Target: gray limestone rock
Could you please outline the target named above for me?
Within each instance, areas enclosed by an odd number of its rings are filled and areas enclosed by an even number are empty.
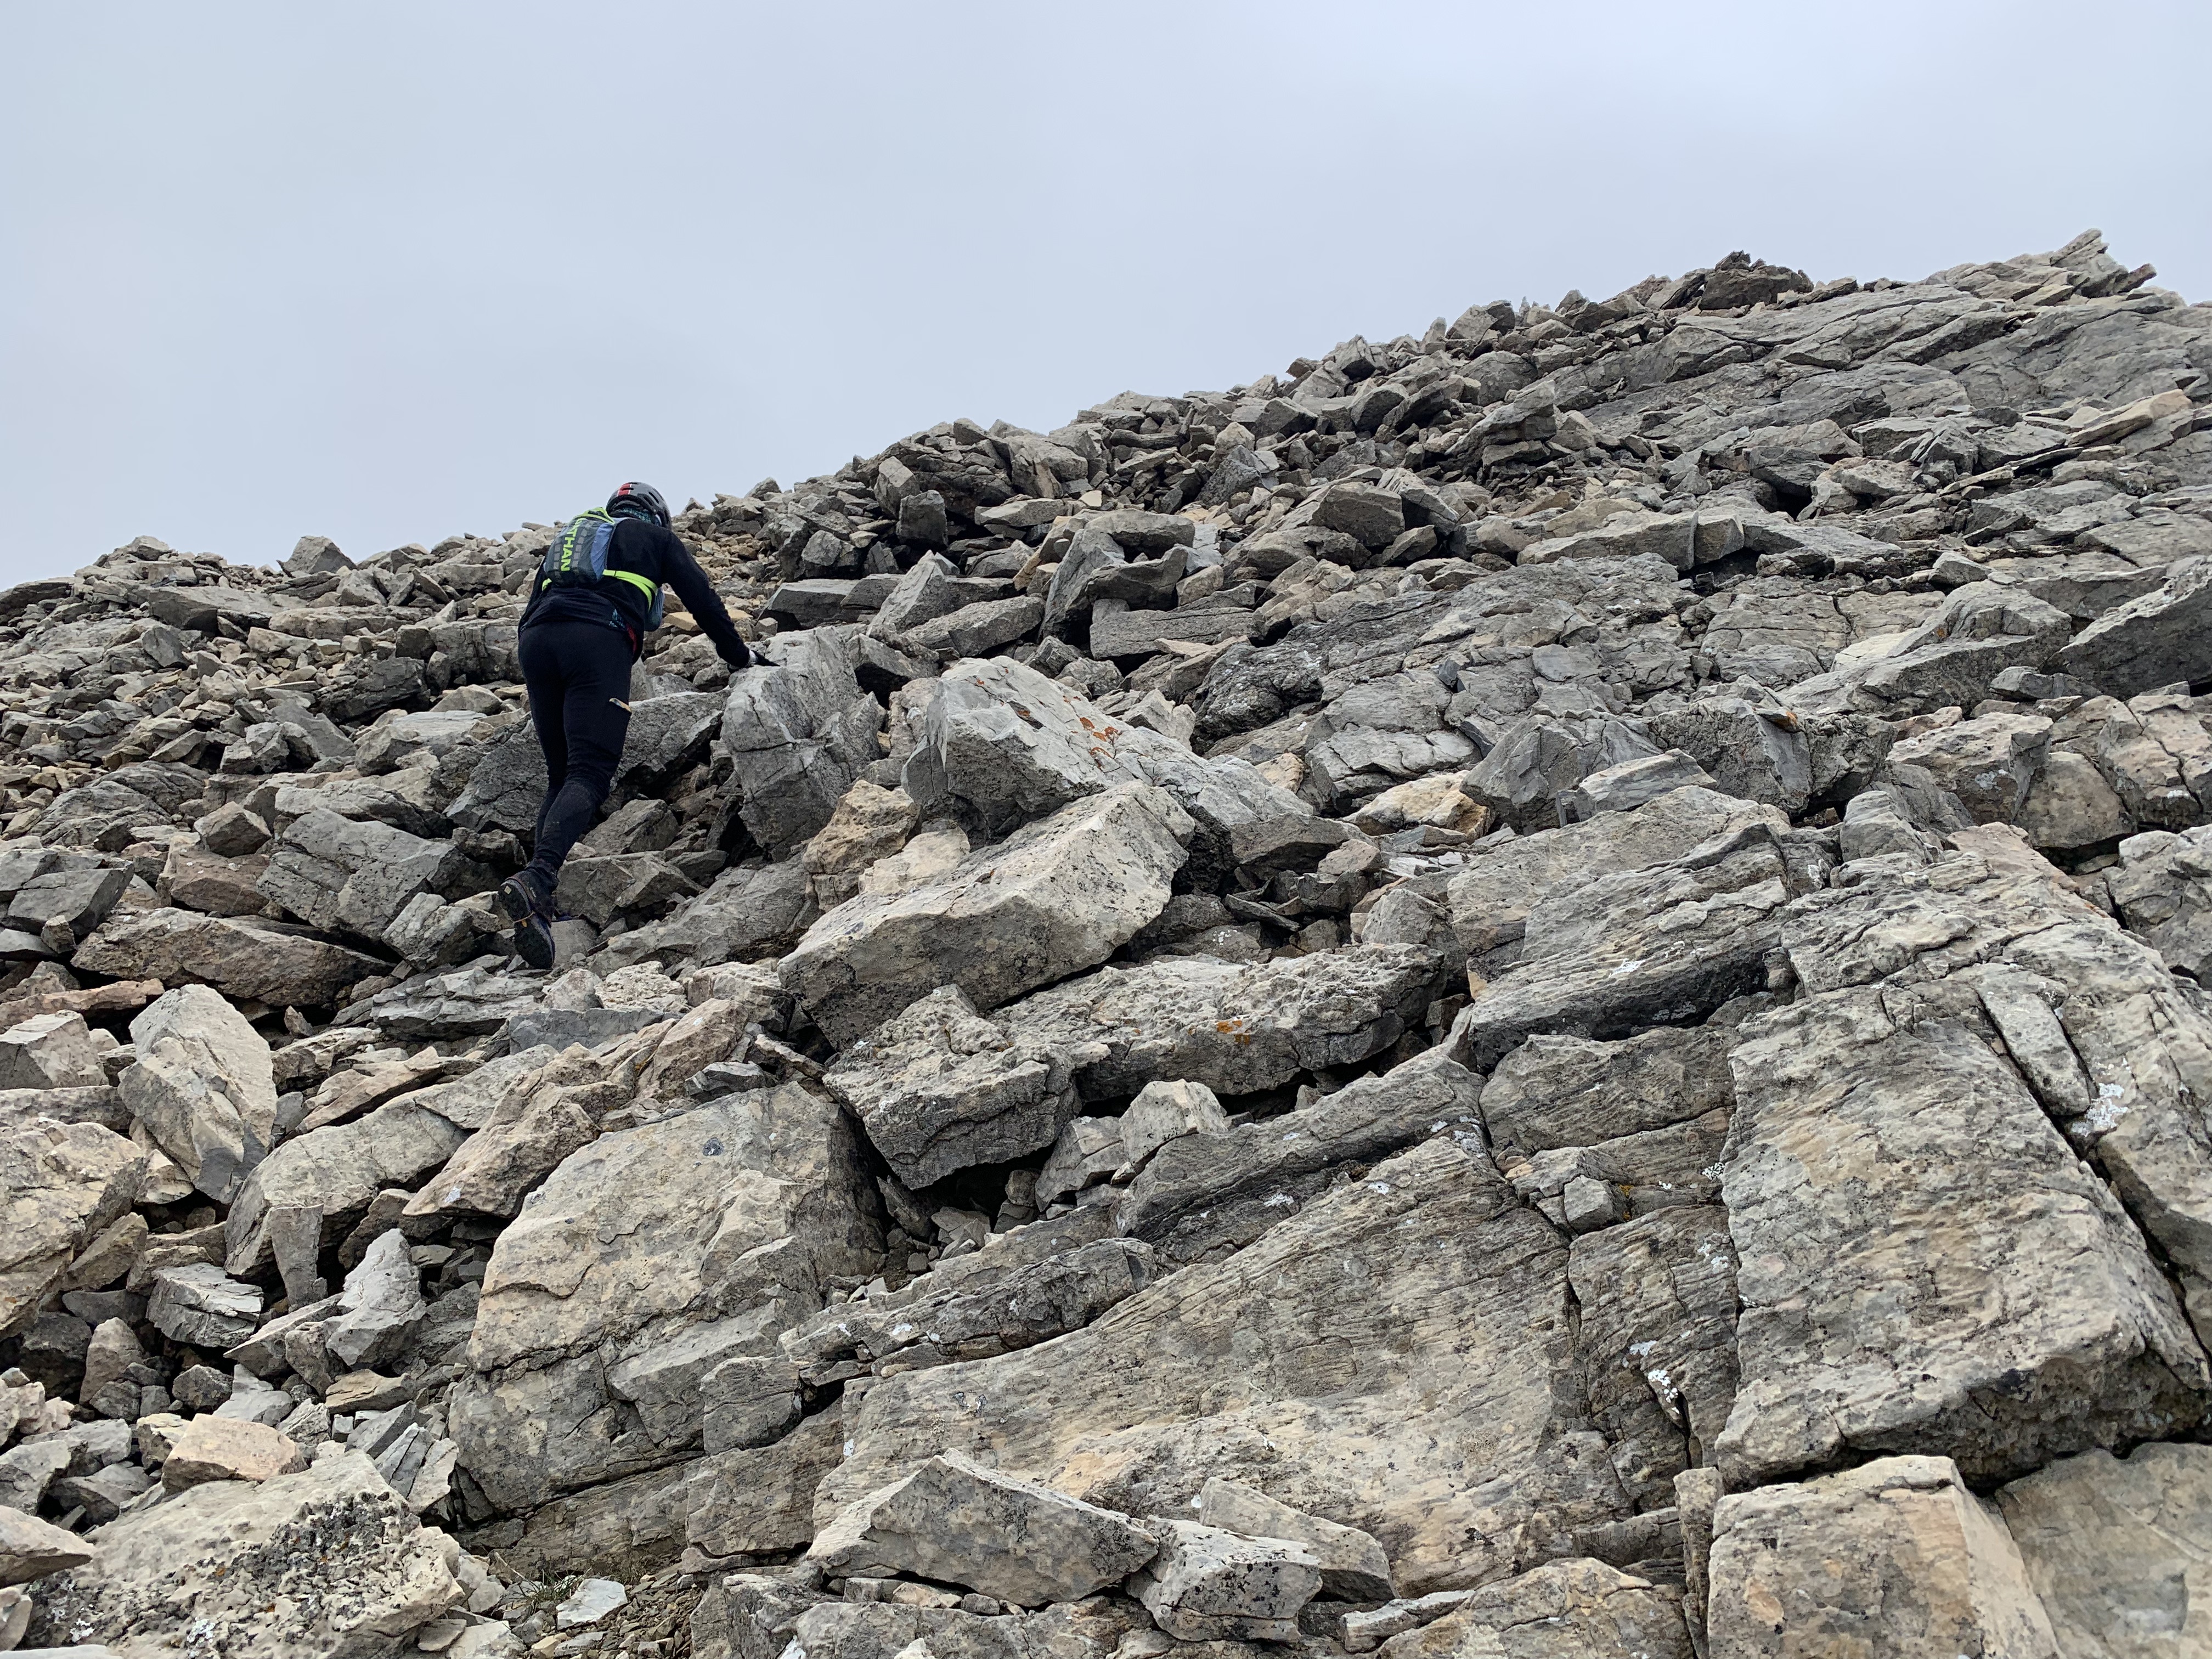
[[[556,1493],[696,1456],[700,1443],[698,1378],[732,1354],[773,1352],[776,1334],[817,1305],[830,1276],[874,1270],[882,1244],[852,1131],[835,1106],[796,1086],[728,1097],[689,1112],[602,1136],[573,1153],[524,1203],[520,1216],[501,1235],[484,1279],[465,1376],[453,1393],[451,1423],[463,1468],[504,1509],[532,1508]]]
[[[1532,907],[1524,923],[1524,939],[1534,947],[1469,1003],[1454,1027],[1454,1048],[1479,1070],[1488,1070],[1527,1037],[1542,1033],[1613,1039],[1652,1025],[1694,1024],[1731,999],[1765,988],[1771,955],[1780,947],[1777,915],[1789,899],[1789,869],[1772,828],[1761,822],[1717,836],[1668,861],[1561,888]]]
[[[959,1584],[1024,1607],[1071,1601],[1115,1583],[1149,1562],[1160,1547],[1153,1534],[1123,1516],[1080,1501],[1056,1490],[985,1467],[957,1452],[930,1458],[896,1481],[854,1501],[816,1534],[807,1558],[831,1577],[907,1575]]]
[[[897,1177],[912,1188],[925,1188],[965,1167],[1003,1163],[1052,1145],[1078,1107],[1069,1056],[1063,1050],[1024,1038],[977,1013],[965,993],[948,985],[921,998],[848,1047],[824,1077],[829,1086],[857,1115]]]
[[[1124,1235],[1156,1243],[1172,1258],[1185,1259],[1246,1242],[1285,1220],[1353,1170],[1442,1133],[1477,1135],[1480,1080],[1461,1066],[1434,1054],[1407,1061],[1382,1077],[1364,1079],[1279,1117],[1177,1138],[1163,1145],[1133,1181],[1116,1209],[1117,1227]],[[1112,1156],[1123,1156],[1117,1138]]]
[[[1200,1492],[1197,1518],[1201,1524],[1250,1538],[1284,1540],[1300,1545],[1320,1565],[1320,1588],[1344,1600],[1358,1601],[1387,1601],[1395,1596],[1388,1560],[1380,1543],[1366,1533],[1279,1504],[1256,1488],[1217,1476],[1208,1480]]]
[[[5,1194],[4,1228],[0,1228],[0,1334],[12,1334],[30,1322],[67,1272],[75,1255],[138,1203],[147,1181],[148,1155],[131,1141],[96,1124],[35,1120],[0,1134],[0,1194]]]
[[[883,706],[858,686],[859,628],[823,627],[778,638],[761,659],[732,681],[718,744],[732,764],[744,825],[760,845],[777,858],[801,845],[828,822],[837,801],[854,778],[879,756],[875,737],[884,719]]]
[[[1758,703],[1740,696],[1709,698],[1647,718],[1652,741],[1689,754],[1711,776],[1712,787],[1727,795],[1771,804],[1789,812],[1802,811],[1813,791],[1812,755],[1808,735],[1793,715],[1779,705]]]
[[[1231,1126],[1215,1094],[1202,1083],[1185,1081],[1154,1081],[1140,1090],[1120,1121],[1123,1168],[1133,1174],[1148,1162],[1158,1148],[1179,1137],[1190,1134],[1225,1133]]]
[[[108,1076],[82,1016],[72,1011],[34,1015],[0,1033],[0,1088],[42,1091],[60,1089],[105,1088]]]
[[[347,1370],[374,1370],[387,1366],[405,1352],[428,1312],[404,1235],[396,1228],[377,1237],[344,1280],[337,1314],[325,1328],[324,1340],[328,1354]]]
[[[94,1550],[75,1534],[15,1509],[0,1509],[0,1588],[33,1582],[61,1571],[83,1565],[93,1559]]]
[[[265,1157],[276,1140],[277,1093],[268,1043],[219,993],[205,986],[186,985],[161,995],[134,1018],[130,1028],[137,1060],[118,1079],[123,1100],[148,1133],[201,1190],[221,1202],[230,1202],[252,1169]]]
[[[258,1288],[229,1279],[219,1266],[199,1262],[158,1269],[153,1275],[153,1293],[149,1303],[148,1319],[155,1328],[174,1340],[210,1348],[226,1348],[253,1333],[263,1303]]]
[[[1737,1328],[1742,1382],[1714,1457],[1732,1484],[1752,1484],[1826,1466],[1847,1452],[1941,1455],[1980,1479],[2014,1474],[2049,1459],[2118,1439],[2166,1437],[2202,1419],[2212,1400],[2212,1369],[2121,1205],[2078,1160],[2018,1075],[1955,1018],[1865,988],[1829,991],[1749,1022],[1731,1058],[1737,1101],[1722,1173],[1743,1309]]]
[[[240,917],[217,917],[171,908],[112,915],[73,956],[76,967],[118,978],[153,978],[167,983],[201,982],[232,998],[279,1006],[315,1006],[333,1004],[354,983],[381,971],[386,964],[360,951],[277,923]]]
[[[2158,589],[2131,599],[2098,618],[2057,653],[2055,666],[2124,698],[2178,683],[2212,679],[2212,559],[2190,558],[2172,565]]]
[[[346,818],[319,806],[294,822],[277,837],[268,868],[258,883],[262,891],[290,915],[312,926],[379,940],[408,902],[424,891],[458,897],[469,861],[451,842],[433,842],[388,825]]]
[[[915,751],[904,764],[902,786],[923,817],[951,810],[996,828],[1037,817],[1080,798],[1131,783],[1149,783],[1167,790],[1199,822],[1226,834],[1240,826],[1311,812],[1297,796],[1267,781],[1248,763],[1232,758],[1201,759],[1185,743],[1108,714],[1071,687],[1006,658],[955,663],[940,677],[922,716]]]
[[[2106,874],[2106,889],[2128,928],[2156,949],[2168,967],[2203,984],[2212,981],[2212,827],[2200,827],[2179,835],[2151,830],[2129,838],[2119,845],[2120,866]]]
[[[1097,965],[1160,912],[1169,898],[1172,877],[1185,861],[1191,821],[1166,792],[1139,784],[1075,801],[998,844],[975,851],[944,880],[895,895],[861,893],[818,921],[782,963],[783,980],[834,1041],[851,1042],[939,985],[957,985],[978,1007],[993,1008],[1027,991]]]
[[[1453,1595],[1452,1606],[1437,1606],[1437,1596],[1395,1605],[1418,1616],[1418,1624],[1383,1643],[1380,1650],[1390,1659],[1443,1659],[1446,1654],[1532,1654],[1548,1659],[1611,1659],[1633,1654],[1646,1659],[1691,1659],[1692,1650],[1677,1591],[1583,1556],[1552,1562],[1522,1574]]]
[[[786,1351],[816,1385],[864,1362],[880,1375],[990,1357],[1036,1345],[1084,1327],[1151,1284],[1161,1269],[1156,1253],[1141,1241],[1100,1237],[1110,1218],[1104,1206],[1092,1206],[1057,1218],[988,1237],[981,1249],[946,1258],[899,1291],[832,1308],[783,1339]]]
[[[1942,787],[1957,796],[1977,823],[2013,823],[2021,817],[2035,781],[2048,757],[2052,723],[2038,714],[1991,713],[1898,742],[1889,751],[1888,764],[1924,767]]]
[[[234,1273],[255,1273],[270,1260],[287,1221],[312,1218],[312,1235],[325,1244],[339,1242],[380,1193],[392,1189],[410,1190],[453,1158],[473,1132],[486,1127],[508,1096],[553,1056],[543,1048],[501,1057],[465,1077],[404,1094],[358,1117],[285,1140],[247,1176],[225,1221],[226,1262]]]
[[[105,1528],[94,1561],[46,1580],[39,1597],[34,1640],[97,1638],[140,1652],[192,1636],[247,1659],[294,1659],[392,1650],[465,1598],[454,1572],[460,1553],[450,1537],[420,1524],[364,1455],[346,1452],[262,1482],[219,1481],[199,1486]],[[227,1547],[210,1554],[207,1540],[220,1536]]]
[[[1158,1558],[1134,1579],[1132,1589],[1163,1632],[1182,1642],[1236,1640],[1294,1642],[1299,1635],[1297,1614],[1321,1586],[1318,1559],[1297,1543],[1274,1538],[1252,1538],[1185,1519],[1170,1518],[1160,1523]]]
[[[1477,954],[1522,938],[1530,907],[1562,888],[1580,885],[1594,874],[1638,869],[1681,856],[1715,836],[1762,822],[1782,832],[1787,822],[1775,808],[1735,799],[1707,787],[1692,786],[1665,792],[1630,811],[1607,811],[1581,823],[1522,836],[1470,855],[1447,889],[1455,935],[1467,950]]]

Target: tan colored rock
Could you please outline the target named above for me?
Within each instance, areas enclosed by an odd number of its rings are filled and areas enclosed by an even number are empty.
[[[1297,1543],[1273,1538],[1252,1538],[1184,1519],[1170,1519],[1161,1524],[1158,1558],[1133,1580],[1132,1589],[1162,1631],[1181,1641],[1255,1640],[1290,1643],[1298,1638],[1297,1614],[1319,1589],[1321,1574],[1317,1559]]]
[[[1385,1642],[1379,1651],[1387,1659],[1691,1659],[1692,1650],[1678,1593],[1592,1559],[1577,1558],[1547,1564],[1526,1573],[1473,1590],[1458,1607]]]
[[[2099,1449],[2062,1461],[1999,1490],[1997,1503],[2066,1659],[2176,1659],[2212,1651],[2212,1447],[2148,1442],[2123,1460]]]
[[[30,1319],[70,1267],[73,1255],[123,1216],[142,1195],[148,1156],[131,1142],[94,1123],[63,1124],[40,1119],[0,1136],[0,1335],[10,1334]]]
[[[106,1086],[108,1078],[83,1017],[73,1011],[34,1014],[0,1033],[0,1089],[49,1089]]]
[[[1948,1458],[1890,1457],[1831,1476],[1728,1495],[1717,1504],[1711,1558],[1708,1638],[1712,1659],[1852,1652],[1899,1659],[1948,1659],[1971,1653],[1993,1659],[2059,1659],[2052,1629],[2002,1522],[1967,1489]]]
[[[261,1481],[306,1468],[307,1450],[278,1429],[261,1423],[209,1414],[194,1418],[171,1445],[161,1474],[164,1487],[173,1492],[211,1481]]]
[[[91,1560],[94,1553],[85,1541],[74,1534],[15,1509],[0,1507],[0,1588],[30,1583]]]
[[[96,1639],[136,1656],[177,1650],[191,1641],[237,1659],[333,1659],[410,1650],[413,1633],[463,1601],[459,1547],[441,1531],[422,1527],[362,1454],[343,1453],[258,1483],[225,1480],[196,1486],[100,1529],[94,1560],[45,1582],[31,1635],[33,1643]]]
[[[1305,1548],[1321,1565],[1321,1587],[1346,1601],[1388,1601],[1395,1596],[1388,1559],[1380,1544],[1367,1533],[1292,1509],[1242,1483],[1215,1476],[1200,1491],[1197,1518],[1201,1524],[1248,1536],[1287,1540]]]
[[[856,781],[839,801],[828,823],[808,842],[800,854],[817,902],[829,909],[857,892],[861,874],[872,864],[901,850],[920,818],[917,806],[902,789],[885,789],[864,779]]]
[[[504,1508],[532,1509],[557,1492],[636,1474],[697,1454],[701,1443],[700,1380],[732,1355],[774,1353],[778,1333],[818,1307],[831,1276],[874,1273],[882,1244],[850,1123],[834,1104],[796,1085],[722,1098],[698,1109],[599,1137],[573,1153],[524,1202],[519,1218],[501,1234],[483,1282],[464,1376],[451,1399],[451,1429],[464,1468]]]
[[[1174,874],[1185,862],[1193,822],[1170,794],[1149,786],[1130,785],[1074,802],[998,843],[969,854],[949,878],[896,896],[860,894],[821,918],[782,962],[782,977],[833,1041],[849,1043],[934,988],[956,984],[984,1010],[1104,961],[1165,906]]]
[[[201,1191],[221,1202],[230,1202],[246,1177],[274,1146],[276,1092],[269,1045],[222,994],[196,983],[169,991],[137,1015],[130,1026],[138,1060],[118,1079],[124,1100],[153,1138]]]

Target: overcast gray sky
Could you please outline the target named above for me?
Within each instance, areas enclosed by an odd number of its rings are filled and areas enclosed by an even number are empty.
[[[245,562],[280,558],[301,532],[332,534],[352,554],[555,518],[637,476],[683,499],[811,475],[952,416],[1048,428],[1117,391],[1226,387],[1357,333],[1385,339],[1480,301],[1602,295],[1741,248],[1825,276],[1917,276],[1954,263],[2055,247],[2089,224],[2192,301],[2212,296],[2212,127],[2203,119],[2212,4],[1656,4],[949,3],[203,3],[10,6],[10,86],[0,115],[0,581],[75,569],[137,532]]]

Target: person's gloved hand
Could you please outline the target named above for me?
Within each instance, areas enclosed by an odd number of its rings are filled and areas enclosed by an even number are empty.
[[[752,654],[742,640],[736,644],[734,652],[718,647],[718,654],[722,661],[734,671],[743,670],[751,665],[754,659]]]

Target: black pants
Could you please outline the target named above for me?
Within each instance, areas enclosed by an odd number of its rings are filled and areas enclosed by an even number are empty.
[[[563,619],[550,619],[530,625],[520,635],[519,653],[533,723],[545,759],[548,789],[537,821],[534,852],[526,871],[549,899],[557,884],[561,866],[577,840],[587,831],[608,793],[621,758],[630,715],[628,702],[632,662],[629,640],[622,631],[604,624]]]

